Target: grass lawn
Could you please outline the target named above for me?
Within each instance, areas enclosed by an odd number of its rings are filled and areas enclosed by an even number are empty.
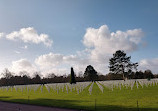
[[[81,92],[82,93],[77,94],[77,92],[73,90],[72,92],[67,93],[66,88],[65,88],[63,93],[61,89],[57,95],[57,92],[53,90],[50,90],[50,94],[47,90],[45,86],[42,93],[39,87],[35,93],[33,90],[29,91],[29,94],[25,89],[22,93],[19,89],[17,92],[14,88],[12,92],[10,87],[9,91],[4,90],[0,90],[0,100],[3,101],[17,102],[19,103],[32,104],[48,106],[56,107],[60,107],[78,109],[90,110],[105,111],[138,111],[137,104],[137,100],[138,102],[139,111],[158,111],[158,85],[156,86],[150,86],[148,87],[144,86],[144,88],[139,87],[139,89],[136,88],[136,84],[133,89],[134,90],[123,88],[121,88],[121,90],[116,88],[112,91],[104,86],[104,92],[103,94],[95,82],[93,86],[92,94],[90,96],[88,89],[90,85]]]

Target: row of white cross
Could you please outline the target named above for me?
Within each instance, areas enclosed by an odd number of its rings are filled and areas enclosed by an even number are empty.
[[[62,83],[54,83],[42,85],[38,84],[30,85],[22,85],[8,86],[4,86],[0,87],[0,90],[3,91],[9,91],[10,89],[11,93],[15,88],[16,93],[18,91],[22,92],[26,91],[28,92],[32,91],[36,92],[40,87],[40,92],[42,93],[43,91],[44,85],[49,93],[53,92],[52,91],[58,92],[56,93],[59,94],[59,92],[64,92],[65,89],[67,93],[74,91],[78,92],[76,93],[78,94],[82,92],[88,85],[89,87],[88,89],[90,96],[92,93],[94,82],[77,82],[76,84]],[[158,79],[153,79],[149,81],[150,80],[144,79],[139,79],[135,80],[133,79],[131,80],[125,80],[127,81],[119,80],[103,81],[97,81],[96,83],[99,88],[103,94],[104,92],[104,87],[106,87],[113,91],[115,87],[116,88],[119,88],[121,91],[121,88],[126,88],[126,89],[130,88],[132,91],[135,84],[137,88],[144,87],[146,87],[158,85]]]
[[[140,87],[144,88],[142,87],[146,86],[146,87],[158,85],[158,79],[153,79],[149,81],[150,80],[144,79],[133,79],[131,80],[125,80],[127,81],[120,80],[106,81],[100,81],[99,83],[108,88],[112,90],[112,92],[114,88],[120,88],[120,91],[122,87],[126,88],[126,89],[130,88],[132,91],[135,84],[136,84],[137,89]],[[104,89],[100,87],[99,87],[102,91]]]

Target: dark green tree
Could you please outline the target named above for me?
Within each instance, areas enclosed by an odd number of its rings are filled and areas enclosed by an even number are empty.
[[[154,76],[151,70],[147,69],[149,70],[145,70],[144,73],[144,78],[147,78],[149,80],[152,78],[154,78]]]
[[[111,73],[118,74],[123,74],[123,78],[125,81],[125,77],[127,77],[131,74],[133,70],[137,71],[137,69],[138,63],[133,63],[130,61],[131,57],[131,56],[128,57],[124,51],[119,50],[114,53],[112,58],[110,58],[109,63],[109,69]]]
[[[71,70],[70,79],[70,84],[76,84],[75,76],[73,68],[71,66]]]
[[[96,70],[90,65],[88,65],[85,71],[84,76],[86,78],[91,81],[95,81],[98,77]]]

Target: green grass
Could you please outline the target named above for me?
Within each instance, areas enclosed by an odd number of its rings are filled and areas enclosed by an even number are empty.
[[[123,88],[121,90],[116,88],[112,91],[105,87],[104,88],[104,92],[103,94],[95,82],[94,84],[91,96],[89,93],[87,89],[91,86],[90,85],[79,94],[78,95],[76,91],[69,92],[68,95],[65,88],[63,93],[62,90],[59,90],[59,94],[57,94],[57,92],[53,90],[50,91],[50,94],[47,90],[45,86],[42,93],[41,92],[39,87],[35,94],[33,90],[32,89],[29,93],[26,91],[21,92],[20,90],[16,91],[13,89],[12,93],[10,88],[9,91],[4,90],[0,90],[0,100],[2,101],[19,102],[17,103],[33,104],[46,106],[59,107],[67,108],[80,109],[88,110],[107,111],[116,111],[114,110],[121,111],[138,111],[137,106],[137,100],[139,107],[139,111],[158,111],[158,84],[157,86],[153,86],[145,87],[144,85],[144,88],[139,87],[139,89],[136,88],[136,84],[133,89],[134,90]],[[96,102],[96,109],[95,106],[95,100]]]

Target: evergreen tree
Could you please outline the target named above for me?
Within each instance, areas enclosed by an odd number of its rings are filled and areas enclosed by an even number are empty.
[[[109,68],[111,73],[118,74],[123,74],[123,78],[125,81],[125,75],[127,78],[129,74],[130,75],[132,73],[133,69],[137,70],[138,63],[131,63],[130,59],[131,59],[130,55],[129,58],[124,51],[119,50],[114,53],[112,58],[110,58],[109,63]]]
[[[88,80],[93,81],[95,81],[98,77],[96,70],[90,65],[88,66],[87,67],[85,71],[84,76],[86,78],[88,78]]]
[[[71,71],[70,80],[70,84],[76,84],[75,76],[73,68],[71,66]]]

